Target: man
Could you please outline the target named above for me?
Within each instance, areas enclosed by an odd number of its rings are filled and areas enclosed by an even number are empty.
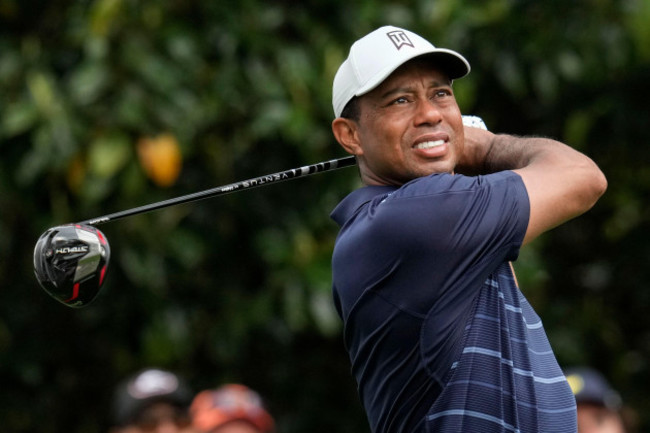
[[[620,396],[600,373],[590,368],[584,367],[568,368],[565,373],[569,384],[575,396],[577,405],[577,420],[579,433],[625,433],[626,429],[621,413],[622,407],[622,400]]]
[[[381,27],[356,42],[335,76],[333,87],[333,134],[346,151],[356,156],[364,187],[348,195],[331,214],[341,227],[332,257],[334,301],[344,323],[344,338],[364,408],[373,432],[576,432],[575,400],[547,340],[541,322],[518,288],[510,263],[517,258],[520,246],[552,228],[587,211],[606,190],[606,179],[592,160],[563,144],[549,139],[497,135],[479,128],[465,127],[453,93],[452,81],[469,73],[469,62],[455,51],[437,48],[413,32],[393,27]]]
[[[110,433],[193,433],[188,410],[193,395],[185,381],[179,376],[169,371],[155,368],[147,368],[130,376],[122,381],[116,388],[113,403],[114,427]]]

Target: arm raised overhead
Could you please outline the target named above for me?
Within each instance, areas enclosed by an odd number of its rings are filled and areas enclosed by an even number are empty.
[[[479,128],[465,127],[465,143],[463,157],[455,171],[465,174],[485,174],[505,170],[512,170],[520,175],[526,187],[530,202],[530,217],[524,243],[530,242],[541,234],[589,210],[606,190],[607,181],[603,173],[589,157],[562,143],[552,139],[537,137],[523,137],[501,134],[495,134]]]

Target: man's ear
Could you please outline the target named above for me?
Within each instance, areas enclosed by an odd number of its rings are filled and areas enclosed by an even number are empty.
[[[348,153],[358,156],[363,154],[363,149],[361,148],[358,133],[358,125],[354,120],[338,117],[332,121],[332,130],[335,137],[338,142]]]

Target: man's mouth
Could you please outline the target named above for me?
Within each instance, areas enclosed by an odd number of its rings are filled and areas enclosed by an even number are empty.
[[[428,149],[440,146],[444,144],[446,142],[443,140],[437,140],[433,141],[427,141],[419,143],[414,146],[415,149]]]

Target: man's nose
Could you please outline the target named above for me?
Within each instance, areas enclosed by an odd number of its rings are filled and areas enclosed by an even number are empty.
[[[414,121],[415,126],[428,125],[434,125],[438,123],[442,120],[442,116],[440,111],[438,107],[431,100],[427,99],[423,99],[417,101],[416,111]]]

